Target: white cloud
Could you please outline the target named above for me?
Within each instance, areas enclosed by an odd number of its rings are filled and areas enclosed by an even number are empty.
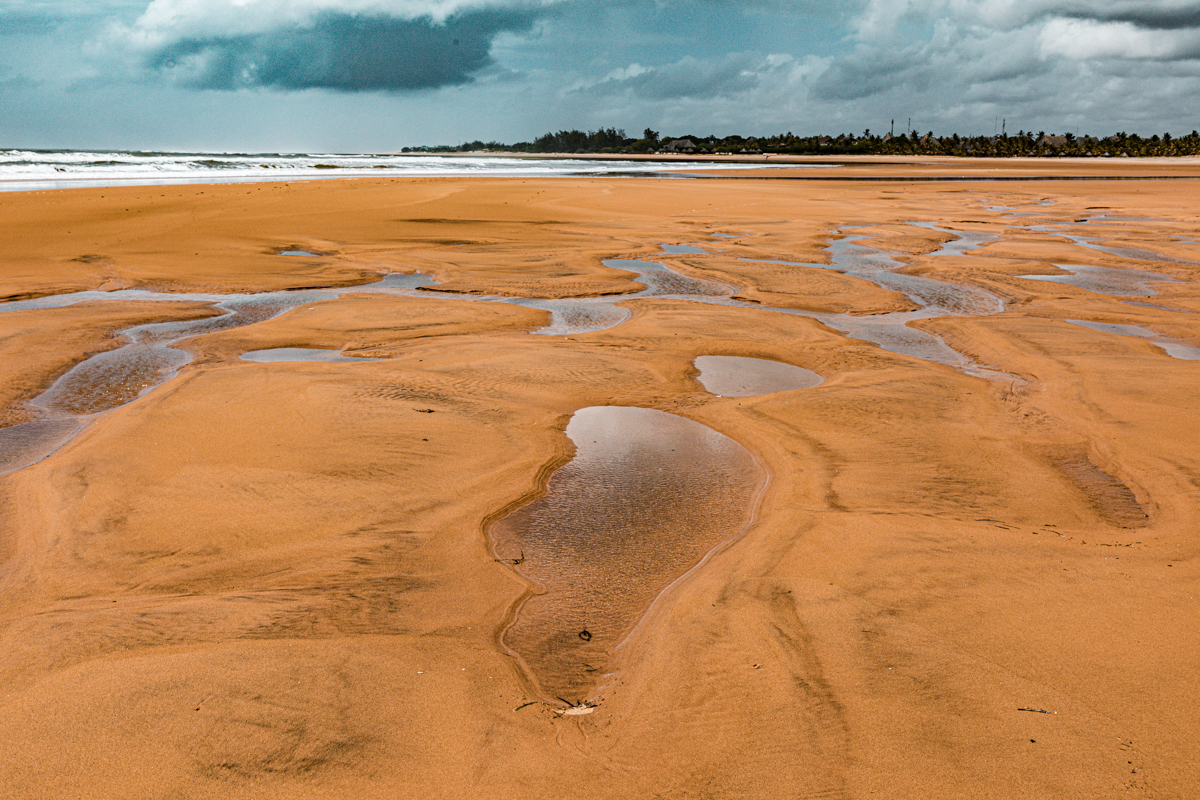
[[[1046,23],[1038,37],[1042,57],[1063,57],[1076,60],[1115,59],[1168,59],[1195,56],[1200,49],[1200,31],[1193,29],[1170,31],[1144,29],[1128,22],[1103,22],[1088,20],[1055,18]]]
[[[718,58],[701,60],[691,56],[670,63],[649,68],[637,63],[611,72],[598,81],[573,87],[574,91],[582,90],[597,94],[622,94],[659,101],[687,98],[712,98],[723,97],[746,103],[752,97],[761,99],[768,94],[801,89],[807,93],[807,83],[827,67],[828,59],[811,56],[801,59],[785,54],[730,53]]]
[[[556,0],[377,0],[153,0],[133,24],[122,31],[130,43],[153,49],[180,38],[228,37],[262,34],[279,28],[305,26],[320,14],[333,13],[345,15],[379,16],[403,20],[427,19],[439,25],[456,14],[478,10],[553,5]]]

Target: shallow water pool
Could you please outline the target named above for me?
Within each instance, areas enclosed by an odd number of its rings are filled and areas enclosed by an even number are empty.
[[[633,407],[591,407],[576,411],[565,432],[577,448],[573,459],[551,476],[546,494],[495,523],[489,531],[497,555],[545,592],[527,598],[502,638],[544,694],[574,703],[584,699],[606,669],[610,652],[666,587],[695,566],[712,550],[747,527],[766,474],[755,459],[741,444],[698,422],[656,410]]]

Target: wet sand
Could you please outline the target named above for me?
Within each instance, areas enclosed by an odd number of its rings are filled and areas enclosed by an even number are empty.
[[[11,798],[782,797],[1191,797],[1200,792],[1200,607],[1198,362],[1170,356],[1161,342],[1200,347],[1200,180],[908,182],[763,180],[552,179],[420,179],[81,190],[0,194],[0,297],[17,299],[98,288],[238,293],[370,284],[386,272],[425,272],[439,283],[401,296],[353,292],[175,344],[193,357],[176,377],[124,405],[93,417],[53,454],[0,480],[0,784]],[[768,476],[747,528],[736,514],[701,561],[694,558],[605,646],[603,671],[567,703],[548,695],[504,641],[537,581],[487,535],[492,525],[537,502],[577,452],[565,429],[578,410],[600,406],[651,408],[699,423],[747,449]],[[9,428],[41,413],[28,403],[80,360],[121,344],[114,332],[139,324],[215,314],[210,304],[112,301],[0,314],[0,421]],[[963,168],[978,176],[1195,174],[1195,162],[927,162],[856,164],[845,176],[936,175]],[[845,239],[897,262],[889,284],[906,288],[905,274],[970,288],[962,297],[997,297],[1003,308],[920,314],[921,298],[836,270],[830,244]],[[747,397],[717,397],[697,382],[699,356],[738,356],[792,364],[825,378],[819,386]],[[908,327],[940,338],[964,363],[937,362],[849,337],[814,314],[879,319],[912,312]],[[470,298],[613,298],[629,318],[596,332],[530,335],[551,322],[548,310]],[[644,288],[609,259],[647,259],[689,278],[729,287],[733,297],[628,296]],[[1170,278],[1134,295],[1027,277],[1090,274],[1073,266],[1148,272]],[[336,350],[356,363],[244,361],[241,354],[278,348]],[[693,503],[687,487],[655,502]],[[662,243],[709,252],[663,252]],[[959,231],[978,244],[954,249]]]

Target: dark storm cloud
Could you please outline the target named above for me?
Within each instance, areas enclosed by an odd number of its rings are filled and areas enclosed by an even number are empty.
[[[518,8],[469,11],[450,17],[441,25],[429,18],[401,19],[379,15],[361,15],[332,12],[320,13],[309,25],[285,27],[257,34],[183,38],[157,50],[149,58],[150,67],[196,88],[227,90],[254,86],[293,90],[320,88],[346,92],[383,90],[404,91],[463,84],[492,63],[490,49],[493,38],[502,31],[527,31],[535,18],[533,11]]]
[[[1068,7],[1058,12],[1060,16],[1104,22],[1128,22],[1143,28],[1159,30],[1175,30],[1200,27],[1200,4],[1187,7],[1156,7],[1144,5],[1129,5],[1131,6],[1102,7],[1079,9]]]

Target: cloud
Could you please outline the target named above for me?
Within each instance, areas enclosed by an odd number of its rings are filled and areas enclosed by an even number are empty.
[[[1200,29],[1149,30],[1127,22],[1105,22],[1087,19],[1056,18],[1049,21],[1042,29],[1039,35],[1042,58],[1059,56],[1079,60],[1110,59],[1145,59],[1168,60],[1183,58],[1194,58],[1200,54]]]
[[[1186,28],[1200,28],[1200,6],[1190,0],[1186,2],[1147,3],[1141,2],[1133,3],[1123,2],[1096,4],[1095,8],[1082,12],[1064,8],[1060,13],[1065,16],[1111,22],[1128,22],[1143,28],[1159,30],[1176,30]]]
[[[709,97],[746,91],[754,85],[757,77],[752,68],[754,57],[747,53],[729,54],[716,62],[705,62],[688,55],[675,63],[649,68],[636,64],[612,74],[608,79],[591,88],[602,93],[613,91],[629,91],[639,96],[654,99],[678,97]]]
[[[199,88],[225,90],[249,87],[266,87],[289,90],[320,88],[342,91],[415,90],[462,84],[493,62],[490,55],[491,40],[501,31],[527,30],[534,18],[530,11],[515,9],[470,11],[449,18],[440,24],[429,18],[405,19],[323,12],[306,25],[291,25],[253,34],[183,38],[152,50],[146,62],[152,69],[182,84]]]
[[[520,0],[153,0],[128,31],[131,40],[140,40],[151,45],[182,38],[230,37],[266,33],[287,27],[305,27],[321,17],[331,15],[372,18],[387,18],[412,21],[423,19],[435,24],[442,24],[455,17],[479,11],[538,6],[537,2],[524,2]]]
[[[579,87],[579,91],[600,95],[627,94],[650,100],[729,98],[745,97],[751,92],[795,79],[800,72],[807,74],[813,72],[812,59],[802,65],[793,57],[785,55],[762,55],[750,53],[730,53],[717,59],[703,60],[687,56],[675,62],[654,67],[646,67],[637,63],[611,72],[601,81]]]
[[[993,0],[987,3],[976,0],[936,0],[923,5],[932,15],[947,15],[965,22],[970,22],[999,30],[1009,30],[1047,19],[1058,17],[1113,22],[1129,22],[1143,28],[1162,29],[1174,29],[1200,26],[1200,7],[1192,0]]]
[[[872,0],[852,24],[854,49],[837,57],[815,84],[816,96],[826,100],[858,100],[886,93],[918,95],[928,91],[948,96],[983,95],[980,89],[988,86],[1007,102],[1019,95],[1030,101],[1066,88],[1048,85],[1052,75],[1076,74],[1079,64],[1122,63],[1136,60],[1183,61],[1200,58],[1200,4],[1175,0],[998,0],[982,3],[977,0]]]
[[[132,24],[113,26],[102,39],[108,52],[133,52],[151,74],[183,87],[222,90],[262,87],[284,90],[325,89],[342,92],[418,90],[465,84],[494,63],[490,49],[497,34],[525,32],[553,0],[253,0],[154,0]]]

